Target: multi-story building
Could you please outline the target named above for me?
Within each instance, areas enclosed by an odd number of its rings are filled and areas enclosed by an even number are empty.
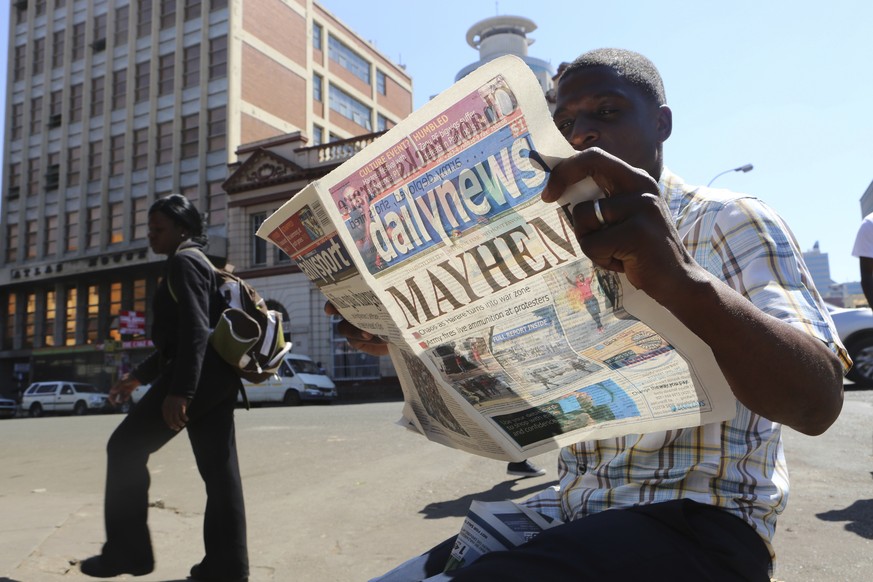
[[[29,378],[76,377],[108,386],[116,373],[138,359],[147,343],[141,323],[149,324],[149,302],[159,278],[163,259],[147,250],[147,210],[156,197],[179,191],[194,200],[207,217],[211,255],[221,262],[229,253],[227,197],[222,187],[239,145],[299,131],[301,145],[315,145],[384,129],[412,111],[412,82],[409,75],[312,0],[14,0],[10,8],[9,63],[0,234],[0,388],[9,392]]]

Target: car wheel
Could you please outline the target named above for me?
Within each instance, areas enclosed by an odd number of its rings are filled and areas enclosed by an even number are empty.
[[[35,403],[30,406],[29,412],[29,417],[39,417],[43,416],[43,409],[40,403]]]
[[[283,403],[287,406],[298,406],[302,403],[298,392],[289,388],[284,395]]]
[[[87,404],[83,401],[78,401],[75,405],[73,410],[73,414],[79,416],[86,414],[87,410]]]
[[[853,366],[847,375],[848,379],[857,384],[867,386],[873,385],[873,333],[852,339],[846,346],[848,352],[853,362]]]

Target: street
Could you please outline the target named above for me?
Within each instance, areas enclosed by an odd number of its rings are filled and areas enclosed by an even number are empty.
[[[368,580],[457,532],[471,500],[522,499],[555,481],[555,452],[533,459],[549,471],[543,478],[516,480],[507,477],[504,462],[479,458],[435,444],[393,425],[400,415],[401,402],[265,408],[237,411],[237,437],[246,492],[252,581],[311,582]],[[105,443],[122,415],[0,420],[2,483],[0,490],[0,582],[33,582],[88,579],[79,572],[75,561],[99,552],[103,540],[102,507]],[[867,581],[873,568],[873,486],[873,391],[849,390],[841,418],[824,436],[811,438],[786,429],[785,446],[791,472],[792,491],[788,509],[780,520],[775,542],[779,560],[775,577],[785,581]],[[202,557],[201,525],[205,495],[186,436],[182,434],[153,457],[150,523],[157,561],[155,572],[136,580],[151,581],[185,580],[190,567]]]

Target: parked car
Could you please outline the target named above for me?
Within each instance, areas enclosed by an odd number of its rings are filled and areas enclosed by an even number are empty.
[[[18,406],[15,400],[4,398],[0,398],[0,418],[12,418],[16,416],[18,411]]]
[[[91,384],[66,381],[44,381],[31,384],[24,393],[21,407],[32,417],[37,417],[47,413],[68,413],[76,415],[82,415],[89,412],[98,411],[102,412],[108,409],[108,397]]]
[[[302,354],[288,353],[285,358],[277,374],[260,384],[254,384],[243,381],[247,399],[254,405],[261,403],[279,403],[290,406],[297,406],[307,401],[332,402],[337,396],[336,386],[328,376],[319,372],[318,368],[310,357]],[[242,401],[242,394],[238,399]]]
[[[848,379],[859,385],[873,385],[873,311],[869,308],[858,308],[848,309],[835,307],[829,305],[828,309],[836,327],[839,336],[853,361],[853,366],[847,375]]]

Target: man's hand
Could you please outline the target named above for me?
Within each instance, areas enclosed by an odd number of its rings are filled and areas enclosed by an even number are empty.
[[[362,330],[351,324],[348,321],[344,320],[338,324],[337,329],[338,333],[346,338],[350,346],[365,353],[376,356],[388,355],[388,347],[386,342],[370,333]],[[329,301],[324,305],[324,310],[327,315],[339,315],[339,311]]]
[[[592,177],[606,196],[598,201],[602,217],[607,225],[602,225],[596,214],[594,202],[578,203],[573,210],[574,230],[580,246],[587,257],[600,267],[625,274],[631,284],[647,293],[662,304],[677,292],[677,285],[682,281],[701,277],[700,268],[688,254],[674,226],[665,202],[661,197],[656,181],[644,171],[633,167],[598,148],[591,148],[558,163],[553,169],[541,198],[546,202],[556,201],[569,186],[587,177]]]
[[[189,401],[186,397],[169,395],[165,398],[162,407],[162,412],[164,420],[168,427],[175,431],[179,431],[186,426],[188,419],[186,412]]]
[[[126,374],[109,390],[108,400],[112,406],[117,406],[130,399],[132,393],[140,384],[139,380],[128,374]]]

